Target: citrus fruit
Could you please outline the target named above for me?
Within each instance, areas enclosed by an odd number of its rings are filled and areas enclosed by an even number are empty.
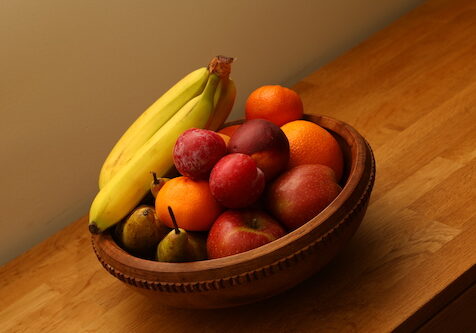
[[[223,139],[226,145],[228,145],[228,144],[230,140],[230,136],[219,132],[217,134]]]
[[[288,122],[303,118],[303,104],[299,95],[294,91],[288,88],[277,85],[267,85],[259,88],[252,92],[247,99],[245,106],[246,119],[263,119],[268,120],[274,123],[278,126],[281,126]]]
[[[240,127],[240,125],[233,125],[222,128],[217,132],[228,136],[231,137],[238,127]]]
[[[208,181],[202,180],[194,180],[188,177],[182,176],[171,179],[165,183],[158,193],[155,204],[156,208],[156,213],[159,220],[170,228],[174,227],[172,220],[168,211],[168,206],[172,207],[178,226],[189,231],[208,231],[213,223],[222,211],[222,207],[213,197],[210,190]]]
[[[341,178],[343,170],[343,155],[339,145],[335,138],[326,130],[318,125],[312,122],[304,120],[296,120],[283,125],[281,128],[287,137],[290,145],[290,156],[288,168],[292,168],[299,165],[306,164],[321,164],[326,165],[333,169],[336,175],[337,182]]]

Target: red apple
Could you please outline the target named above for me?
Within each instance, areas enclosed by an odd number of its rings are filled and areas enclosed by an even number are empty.
[[[255,162],[250,156],[243,154],[236,153],[227,155],[220,159],[213,168],[210,175],[209,182],[211,193],[219,203],[228,208],[243,208],[255,203],[264,190],[265,182],[263,172],[257,167]]]
[[[271,122],[263,119],[253,119],[245,122],[234,132],[228,144],[228,150],[232,153],[241,153],[249,155],[254,159],[258,167],[264,172],[265,178],[268,181],[274,178],[283,171],[284,171],[288,164],[290,151],[288,139],[282,130],[278,126]]]
[[[247,251],[256,248],[285,235],[285,229],[269,215],[260,210],[243,209],[245,210],[228,210],[221,214],[213,224],[209,232],[207,240],[207,251],[210,259],[223,257]]]
[[[197,129],[193,128],[186,131],[180,135],[175,144],[173,154],[174,163],[178,171],[185,176],[196,179],[208,179],[211,170],[218,160],[220,160],[227,152],[227,147],[223,138],[218,134],[212,131],[203,129]]]
[[[333,201],[341,191],[341,187],[337,184],[335,174],[333,170],[326,166],[318,164],[306,164],[292,168],[278,177],[270,186],[266,194],[266,205],[270,213],[282,223],[286,227],[290,230],[296,229],[317,215]]]

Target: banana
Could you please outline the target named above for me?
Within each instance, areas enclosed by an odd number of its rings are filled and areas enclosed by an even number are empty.
[[[205,89],[202,94],[193,98],[187,103],[142,146],[133,156],[98,193],[91,206],[89,216],[89,229],[91,233],[98,233],[117,223],[127,215],[136,206],[149,190],[150,182],[150,172],[154,172],[160,177],[168,171],[173,164],[173,158],[172,153],[175,142],[181,133],[192,127],[204,128],[208,122],[214,110],[214,96],[220,77],[214,73],[209,75]]]
[[[223,124],[228,117],[232,109],[236,96],[236,87],[233,81],[230,78],[226,77],[221,79],[216,92],[214,98],[215,111],[206,127],[208,129],[215,131],[219,129]]]
[[[115,145],[104,162],[100,172],[99,181],[99,189],[103,188],[113,177],[132,157],[145,142],[190,100],[194,97],[202,93],[209,77],[210,72],[207,67],[203,67],[191,72],[173,86],[136,119],[134,123],[130,126]]]

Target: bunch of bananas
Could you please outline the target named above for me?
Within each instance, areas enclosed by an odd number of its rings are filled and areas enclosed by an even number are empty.
[[[167,91],[138,118],[127,130],[118,141],[109,154],[104,163],[100,172],[99,183],[100,191],[96,196],[91,206],[89,216],[89,230],[93,233],[98,233],[119,222],[134,209],[148,192],[150,188],[151,172],[155,173],[161,178],[173,168],[173,158],[172,153],[175,142],[182,132],[191,128],[206,128],[212,130],[217,130],[227,118],[232,108],[236,94],[236,89],[234,83],[229,77],[232,58],[219,56],[212,59],[208,67],[199,68],[186,76]]]

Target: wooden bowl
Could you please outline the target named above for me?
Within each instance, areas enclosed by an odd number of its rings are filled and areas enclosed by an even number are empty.
[[[184,263],[165,263],[137,258],[122,250],[115,242],[109,232],[92,236],[93,248],[100,262],[108,272],[137,291],[152,296],[165,305],[183,308],[218,308],[235,306],[258,301],[275,295],[294,286],[318,271],[332,259],[353,235],[363,219],[375,178],[375,163],[371,149],[363,137],[354,129],[346,123],[324,116],[305,115],[305,118],[316,123],[330,131],[337,139],[343,150],[345,159],[345,170],[342,185],[343,189],[336,199],[323,211],[304,225],[281,238],[258,248],[242,253],[224,258]]]

